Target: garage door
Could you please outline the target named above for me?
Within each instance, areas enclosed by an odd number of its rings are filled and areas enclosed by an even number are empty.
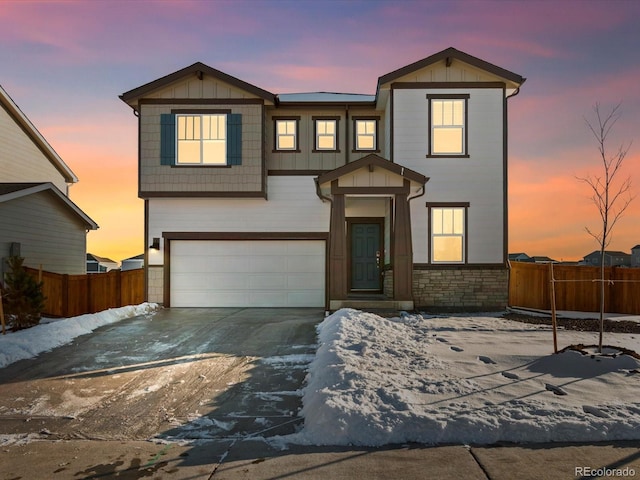
[[[172,307],[323,307],[325,303],[325,242],[320,240],[241,240],[237,241],[217,240],[207,241],[171,241],[170,290]]]

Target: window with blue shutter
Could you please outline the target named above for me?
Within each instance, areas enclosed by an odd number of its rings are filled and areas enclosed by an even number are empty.
[[[161,114],[161,145],[160,149],[161,165],[242,165],[242,114],[194,114]]]
[[[161,114],[160,118],[161,128],[161,140],[160,153],[161,165],[174,165],[176,158],[176,123],[174,114]]]
[[[242,116],[241,114],[227,114],[227,165],[242,165],[242,124],[241,120]]]

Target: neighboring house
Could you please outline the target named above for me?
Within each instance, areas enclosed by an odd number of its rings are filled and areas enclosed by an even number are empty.
[[[450,48],[378,78],[375,95],[320,93],[276,95],[199,62],[120,95],[133,110],[139,122],[139,195],[145,202],[146,281],[148,300],[174,306],[304,306],[334,309],[346,306],[382,306],[407,309],[418,307],[465,309],[503,308],[507,303],[507,99],[517,94],[525,78],[455,49]]]
[[[631,266],[632,255],[619,251],[609,251],[605,250],[604,255],[604,266]],[[586,266],[601,266],[601,257],[599,249],[583,257]]]
[[[526,262],[532,262],[535,260],[524,252],[519,252],[521,253],[516,253],[508,254],[508,257],[509,261]]]
[[[122,260],[121,265],[121,270],[124,271],[143,268],[144,266],[144,253],[139,255]]]
[[[26,266],[64,274],[79,274],[85,272],[86,236],[87,232],[98,228],[97,224],[68,198],[68,187],[79,180],[47,142],[1,86],[0,88],[0,259],[5,259],[12,254],[24,257]],[[0,277],[6,270],[5,261],[0,261]]]
[[[119,268],[118,263],[106,257],[101,257],[87,252],[86,257],[86,273],[104,273]]]
[[[632,258],[631,259],[631,266],[634,267],[640,267],[640,244],[635,246],[631,248],[631,254]]]
[[[550,258],[551,257],[545,256],[534,256],[532,257],[531,257],[533,262],[538,263],[559,263],[558,261]]]

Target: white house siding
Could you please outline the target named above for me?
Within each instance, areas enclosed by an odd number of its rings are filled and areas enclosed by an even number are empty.
[[[149,200],[149,236],[146,245],[150,245],[154,237],[161,238],[164,232],[328,232],[329,228],[330,204],[321,200],[316,194],[314,179],[310,176],[276,176],[268,178],[268,200],[251,198],[154,198]],[[149,255],[149,265],[159,265],[163,263],[162,251]]]
[[[52,193],[40,192],[35,194],[0,203],[0,257],[8,257],[11,242],[18,242],[21,246],[20,255],[25,258],[25,265],[36,269],[42,264],[43,270],[66,274],[85,274],[86,233],[84,225]]]
[[[502,263],[504,254],[503,240],[504,212],[503,135],[503,91],[499,89],[456,89],[448,90],[403,89],[394,91],[394,161],[429,177],[425,196],[411,202],[413,250],[415,263],[428,263],[427,239],[428,231],[426,202],[469,202],[468,219],[468,263]],[[428,107],[426,93],[469,93],[468,112],[468,146],[469,158],[426,158],[428,146]]]
[[[51,182],[63,193],[67,193],[67,185],[63,176],[53,165],[2,106],[0,106],[0,182]]]

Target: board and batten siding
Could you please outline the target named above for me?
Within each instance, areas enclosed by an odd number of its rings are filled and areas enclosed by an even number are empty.
[[[145,197],[145,192],[162,192],[166,193],[177,192],[210,192],[223,193],[227,192],[262,193],[263,185],[262,138],[262,105],[254,104],[233,104],[197,106],[176,103],[171,105],[143,104],[140,108],[140,196]],[[170,113],[172,109],[183,109],[195,112],[199,109],[212,110],[229,110],[242,116],[242,164],[230,167],[194,166],[177,166],[161,165],[160,154],[161,141],[160,124],[161,114]]]
[[[426,195],[411,203],[413,249],[415,263],[426,263],[428,259],[428,217],[425,202],[469,202],[468,219],[468,263],[502,263],[504,255],[503,239],[504,221],[504,191],[505,185],[503,157],[503,111],[504,93],[502,89],[455,89],[449,90],[402,89],[394,91],[394,161],[431,178],[426,185]],[[428,151],[428,93],[468,93],[468,158],[426,158]]]
[[[163,232],[328,232],[329,226],[330,204],[321,200],[316,194],[314,180],[312,176],[277,176],[268,178],[269,200],[252,198],[154,198],[149,200],[149,223],[147,244],[150,245],[154,237],[162,238]],[[163,265],[163,255],[162,251],[149,254],[149,265]]]
[[[67,193],[67,185],[64,177],[4,108],[0,105],[0,181],[13,183],[24,182],[51,182],[63,193]]]
[[[53,195],[45,191],[8,201],[0,204],[0,257],[8,257],[12,241],[20,243],[21,256],[25,258],[25,265],[35,269],[42,265],[44,270],[63,274],[86,274],[86,237],[85,224],[80,221]]]

